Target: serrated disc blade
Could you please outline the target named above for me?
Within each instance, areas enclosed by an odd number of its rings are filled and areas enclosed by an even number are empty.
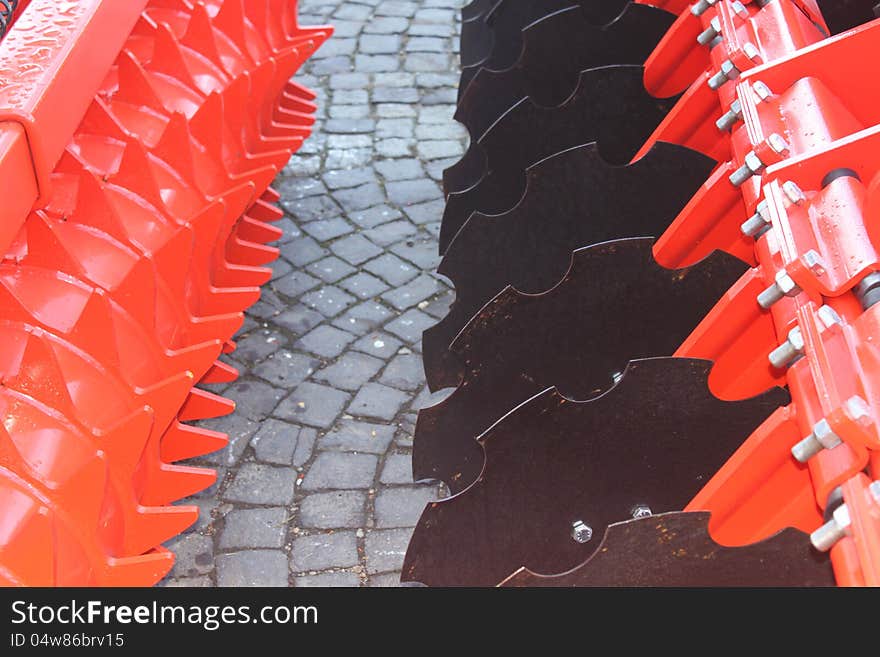
[[[726,547],[715,542],[708,533],[710,513],[706,512],[677,512],[609,525],[600,549],[589,559],[571,571],[557,575],[540,575],[523,568],[501,584],[508,587],[835,587],[834,575],[828,557],[812,549],[808,535],[796,529],[790,528],[755,544],[738,547]]]
[[[666,11],[640,4],[630,4],[617,19],[606,25],[595,25],[589,21],[580,7],[571,7],[543,18],[523,31],[523,49],[519,58],[510,68],[498,70],[487,68],[480,69],[461,96],[455,118],[467,128],[472,140],[478,139],[508,110],[523,98],[529,96],[539,105],[549,107],[560,105],[575,91],[581,71],[611,64],[642,64],[671,25],[675,17]],[[447,191],[461,191],[453,182],[444,180]]]
[[[449,194],[440,235],[441,252],[445,252],[449,242],[472,213],[498,214],[508,211],[519,201],[525,190],[525,171],[532,165],[550,156],[580,145],[596,141],[600,151],[609,162],[622,165],[630,161],[672,106],[673,99],[656,99],[646,92],[642,83],[643,68],[639,66],[610,66],[583,71],[577,91],[565,104],[552,108],[543,108],[525,98],[503,115],[482,137],[479,142],[471,144],[463,159],[465,163],[481,160],[481,178],[459,186],[466,191]],[[446,174],[455,177],[454,170]]]
[[[832,34],[838,34],[873,20],[878,17],[877,8],[878,4],[877,0],[817,0],[818,7]]]
[[[569,266],[573,250],[600,242],[627,237],[656,237],[661,235],[711,173],[715,162],[699,153],[678,145],[658,143],[642,158],[633,164],[621,167],[608,164],[600,155],[595,144],[578,147],[546,159],[530,168],[527,174],[527,192],[518,205],[508,213],[498,216],[472,215],[452,241],[438,270],[455,284],[456,298],[446,318],[423,334],[423,353],[428,384],[434,390],[457,385],[461,377],[460,364],[447,350],[453,339],[478,310],[509,284],[522,292],[539,293],[548,290],[562,279]]]
[[[703,317],[746,270],[746,265],[732,256],[718,252],[693,267],[677,271],[661,268],[653,258],[651,238],[612,241],[575,251],[570,269],[558,286],[541,295],[525,295],[509,287],[486,305],[457,337],[451,348],[462,364],[464,374],[458,389],[440,404],[420,410],[414,438],[413,469],[416,479],[440,479],[457,493],[478,478],[484,460],[475,439],[511,409],[553,385],[572,398],[589,399],[612,387],[615,374],[622,373],[631,359],[672,355]]]
[[[484,434],[485,464],[479,480],[462,494],[426,506],[414,533],[404,563],[402,579],[437,586],[494,586],[522,567],[541,573],[563,573],[586,561],[599,547],[598,541],[579,543],[572,539],[572,524],[582,520],[599,538],[609,525],[630,518],[634,505],[645,504],[658,514],[682,509],[759,424],[789,397],[778,388],[750,400],[725,402],[711,395],[707,386],[711,362],[690,359],[660,358],[631,362],[619,383],[607,393],[589,401],[571,401],[552,388],[516,408]]]

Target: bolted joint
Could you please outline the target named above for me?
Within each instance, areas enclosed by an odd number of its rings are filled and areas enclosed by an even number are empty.
[[[772,92],[769,87],[765,83],[760,81],[756,81],[752,86],[754,92],[761,102],[766,102],[770,100],[773,96]]]
[[[829,329],[836,325],[842,325],[842,320],[839,314],[834,309],[826,305],[824,305],[818,309],[817,316],[822,323],[825,329]]]
[[[717,90],[728,81],[738,78],[741,72],[731,60],[727,59],[722,63],[719,71],[708,80],[708,85],[713,91]]]
[[[736,123],[742,120],[743,115],[741,102],[737,99],[731,105],[730,109],[716,121],[716,126],[720,131],[725,132],[730,131]]]
[[[811,458],[825,449],[833,449],[842,443],[842,439],[835,433],[827,420],[824,418],[814,425],[812,433],[794,446],[791,451],[795,459],[802,463],[806,463]]]
[[[644,504],[639,504],[634,506],[631,510],[631,516],[635,519],[640,519],[653,516],[653,512],[649,506]]]
[[[804,193],[796,183],[792,181],[786,181],[781,186],[783,193],[788,201],[793,205],[801,205],[807,201],[806,196]]]
[[[880,505],[880,481],[873,481],[869,486],[869,492],[873,498],[876,504]]]
[[[793,297],[800,293],[801,289],[784,269],[776,274],[774,283],[758,295],[757,300],[758,304],[765,310],[769,309],[784,297]]]
[[[735,15],[742,20],[748,20],[750,17],[748,10],[743,3],[737,0],[730,4],[734,14]]]
[[[806,266],[815,276],[820,277],[826,273],[826,265],[824,260],[815,250],[811,249],[802,256],[802,261]]]
[[[718,0],[698,0],[691,8],[691,14],[698,17],[700,16],[716,4]]]
[[[715,17],[710,21],[710,25],[697,37],[697,42],[703,46],[710,46],[721,34],[721,23],[719,18]]]
[[[756,212],[747,220],[741,226],[741,231],[744,235],[757,239],[766,232],[770,228],[769,209],[769,205],[766,200],[762,200],[756,207]]]
[[[763,62],[763,58],[759,49],[751,42],[746,42],[743,46],[742,50],[744,55],[752,62],[756,64],[759,64]]]
[[[802,333],[799,327],[795,327],[789,333],[786,342],[775,349],[768,355],[768,359],[771,365],[777,369],[784,369],[792,364],[803,355],[805,344]]]
[[[846,536],[851,525],[851,520],[848,508],[845,504],[841,504],[834,512],[831,519],[825,524],[811,534],[810,539],[813,547],[821,552],[826,552],[832,549],[840,540]]]
[[[790,152],[790,146],[786,140],[782,136],[777,133],[773,133],[767,138],[766,143],[769,148],[776,154],[783,158],[787,157]]]
[[[734,187],[739,187],[752,177],[761,171],[765,166],[754,150],[746,154],[744,161],[741,167],[735,171],[729,176],[729,180]]]
[[[578,520],[572,523],[571,535],[573,540],[578,543],[583,544],[587,543],[593,538],[593,529],[581,520]]]

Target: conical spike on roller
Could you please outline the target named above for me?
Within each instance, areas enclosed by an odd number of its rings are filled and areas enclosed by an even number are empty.
[[[590,22],[581,7],[577,6],[552,14],[533,24],[523,31],[523,47],[520,57],[510,68],[499,70],[481,68],[460,97],[455,119],[467,127],[472,139],[480,138],[499,117],[523,98],[530,97],[541,106],[552,107],[563,103],[576,89],[581,71],[602,66],[620,64],[643,64],[675,18],[668,12],[645,5],[632,3],[610,24],[598,26]]]
[[[152,429],[147,448],[149,452],[151,442],[158,445],[159,438],[176,418],[180,407],[189,394],[195,382],[192,372],[182,372],[139,391],[137,397],[141,406],[147,406],[152,410],[153,416]],[[158,446],[155,453],[158,454]]]
[[[122,141],[127,140],[131,138],[131,134],[117,119],[108,106],[104,99],[100,97],[96,97],[90,105],[88,109],[81,125],[81,130],[90,133],[104,135]]]
[[[213,28],[210,16],[205,5],[199,2],[193,5],[191,16],[185,33],[181,39],[181,43],[197,52],[227,74],[234,73],[228,70],[220,54],[217,38]]]
[[[162,438],[160,455],[162,462],[171,463],[207,455],[218,451],[226,447],[229,442],[227,435],[222,433],[203,428],[186,425],[178,421],[172,424]]]
[[[284,234],[283,230],[261,221],[254,219],[246,215],[240,221],[236,228],[236,233],[238,237],[244,240],[262,244],[266,244],[279,240]]]
[[[572,251],[596,243],[628,237],[660,237],[713,170],[714,162],[699,153],[677,145],[658,143],[641,159],[625,167],[612,166],[603,159],[594,143],[560,153],[533,166],[527,171],[526,192],[516,207],[504,214],[493,216],[473,214],[451,239],[444,230],[452,231],[456,226],[447,222],[441,230],[441,243],[449,244],[438,271],[452,281],[456,290],[456,299],[445,319],[425,332],[424,355],[428,383],[434,390],[458,383],[456,368],[448,363],[447,349],[457,334],[480,308],[509,284],[524,292],[536,293],[548,290],[561,280],[569,266]],[[645,195],[652,197],[652,203],[644,204]]]
[[[132,53],[126,50],[122,52],[118,59],[119,73],[119,86],[113,100],[125,102],[135,106],[144,106],[159,112],[163,112],[164,104],[152,82],[148,73]]]
[[[64,240],[60,239],[52,222],[46,217],[36,212],[24,226],[27,236],[28,253],[23,261],[29,266],[56,270],[78,278],[82,276],[82,267],[74,252],[69,251],[66,247]]]
[[[274,262],[280,255],[280,250],[276,248],[250,242],[237,238],[233,238],[227,245],[226,256],[230,263],[253,266],[259,266],[268,264]]]
[[[530,295],[508,288],[489,302],[464,328],[450,347],[454,357],[464,365],[460,388],[439,404],[419,411],[413,450],[413,471],[416,479],[441,479],[455,492],[462,490],[479,476],[483,458],[476,441],[497,419],[535,394],[553,385],[570,398],[588,399],[609,389],[631,359],[671,355],[744,271],[747,265],[726,254],[718,253],[688,270],[666,270],[652,259],[652,238],[637,238],[603,243],[575,251],[564,280],[544,294]]]
[[[77,468],[73,470],[72,476],[58,486],[53,492],[53,496],[62,501],[65,514],[74,526],[85,528],[95,528],[99,526],[107,481],[108,472],[105,460],[93,454],[89,459],[82,461]],[[63,453],[66,459],[75,458],[71,449]]]
[[[247,214],[252,218],[258,221],[269,223],[277,222],[284,217],[284,212],[279,208],[271,204],[275,201],[267,201],[261,198],[256,200],[253,206],[249,209]]]
[[[164,131],[156,144],[151,150],[155,156],[167,163],[174,163],[174,168],[179,172],[189,181],[197,181],[197,173],[193,158],[191,136],[189,129],[189,122],[181,112],[173,112]]]
[[[233,340],[228,340],[224,345],[223,350],[223,354],[229,354],[234,353],[237,347],[237,343]]]
[[[67,337],[75,345],[97,359],[107,369],[118,371],[120,366],[120,360],[113,322],[113,312],[109,299],[103,290],[95,289],[89,297],[74,325],[73,329]]]
[[[233,413],[235,409],[235,403],[231,400],[198,388],[193,388],[179,412],[179,421],[186,422],[217,418]]]
[[[729,547],[717,543],[709,534],[709,512],[679,513],[662,514],[610,525],[602,539],[602,547],[594,555],[571,571],[563,574],[537,574],[523,567],[500,584],[506,587],[619,587],[825,587],[834,586],[834,577],[829,558],[818,558],[811,547],[806,533],[790,528],[760,542],[745,546]]]
[[[461,161],[444,172],[444,182],[450,195],[444,219],[461,225],[472,211],[496,214],[509,210],[522,195],[525,169],[543,159],[576,146],[596,141],[604,157],[611,162],[623,164],[631,160],[674,104],[674,99],[657,99],[648,94],[643,85],[643,68],[639,66],[610,66],[582,72],[576,92],[562,105],[552,108],[541,107],[528,98],[522,100],[504,114],[478,141],[472,142]]]
[[[219,338],[199,344],[193,344],[174,351],[168,352],[169,362],[169,368],[178,371],[188,371],[193,374],[194,380],[198,381],[213,367],[215,360],[220,352],[222,344]]]
[[[90,226],[105,233],[120,242],[126,244],[130,244],[130,237],[113,206],[109,201],[101,184],[94,176],[83,169],[79,175],[79,182],[76,201],[76,208],[71,219],[75,221],[79,219],[81,224],[87,221]]]
[[[213,271],[213,280],[215,284],[221,287],[260,287],[271,280],[274,271],[268,267],[245,266],[241,265],[234,265],[224,262]]]
[[[600,537],[609,525],[632,517],[633,509],[643,504],[657,514],[681,509],[761,422],[788,398],[780,388],[746,401],[723,402],[709,394],[707,378],[712,363],[688,359],[660,358],[631,362],[613,389],[590,401],[574,401],[549,388],[505,416],[482,436],[486,460],[479,480],[464,493],[426,507],[414,533],[403,568],[403,579],[433,585],[494,586],[523,566],[536,572],[561,573],[577,566],[599,549],[599,541],[573,540],[573,531],[578,520]],[[469,556],[465,561],[454,557],[463,551]],[[516,525],[517,532],[503,530]]]
[[[191,88],[205,92],[200,85],[200,80],[192,75],[180,43],[168,25],[160,22],[156,27],[153,35],[154,39],[154,52],[150,64],[151,70],[173,77]]]
[[[115,425],[103,431],[96,431],[95,436],[101,449],[107,456],[108,462],[118,476],[130,478],[134,473],[146,446],[153,426],[154,414],[151,408],[147,406],[142,406],[134,411]]]
[[[145,491],[141,500],[142,504],[149,506],[160,506],[183,499],[207,489],[216,482],[217,476],[214,470],[202,468],[178,466],[163,464],[151,475],[149,486]]]
[[[231,383],[238,379],[240,374],[237,368],[233,366],[218,360],[214,362],[213,366],[206,373],[199,382],[205,384]]]
[[[157,297],[156,280],[156,271],[154,266],[148,259],[139,259],[114,290],[114,297],[139,324],[149,331],[155,331],[156,321],[156,301]]]
[[[55,352],[42,329],[35,328],[28,332],[25,347],[18,371],[6,374],[2,380],[4,386],[34,398],[43,404],[67,414],[72,412],[74,405]]]
[[[260,197],[259,201],[263,202],[270,205],[278,202],[281,198],[281,194],[275,188],[270,186],[266,188],[266,189]]]
[[[99,585],[107,587],[128,587],[150,585],[157,583],[168,574],[173,566],[175,559],[173,553],[165,548],[159,547],[142,556],[108,559],[106,570],[102,573]]]
[[[126,534],[125,549],[128,554],[138,555],[164,542],[186,530],[198,520],[199,512],[198,507],[192,506],[142,506],[137,509],[134,526]]]
[[[164,208],[164,201],[162,193],[152,172],[153,165],[150,160],[150,156],[145,146],[136,140],[131,140],[126,145],[118,172],[110,178],[110,183],[123,188],[138,195],[156,208]]]
[[[190,119],[189,126],[192,134],[218,162],[223,160],[223,141],[222,136],[226,129],[223,106],[223,96],[216,92],[208,95],[204,103]]]
[[[224,0],[221,4],[217,13],[213,18],[212,25],[226,35],[236,46],[241,53],[251,64],[255,63],[251,55],[245,30],[245,12],[243,0]]]
[[[0,573],[7,573],[6,578],[17,586],[55,586],[54,569],[55,560],[51,513],[48,508],[23,489],[23,482],[16,482],[5,476],[0,468],[0,506],[3,510],[3,522],[0,529]]]

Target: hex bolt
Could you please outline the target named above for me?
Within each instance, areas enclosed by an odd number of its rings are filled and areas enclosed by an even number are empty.
[[[653,512],[649,506],[644,504],[639,504],[632,507],[631,514],[634,519],[640,519],[653,516]]]
[[[829,329],[833,326],[842,324],[842,320],[838,313],[834,309],[826,305],[824,305],[818,309],[817,314],[818,317],[824,326]]]
[[[768,359],[772,366],[777,369],[784,369],[791,364],[798,358],[803,355],[804,345],[805,347],[803,336],[799,327],[795,327],[789,333],[786,342],[775,349],[769,354]]]
[[[752,177],[761,171],[765,165],[753,150],[745,155],[743,165],[729,176],[729,180],[734,187],[739,187]]]
[[[703,31],[697,38],[698,43],[703,46],[709,46],[715,39],[721,35],[721,25],[719,17],[715,17],[710,22],[710,26]]]
[[[787,181],[782,184],[782,190],[788,201],[794,205],[802,205],[807,199],[804,193],[797,184],[792,181]]]
[[[739,18],[743,20],[747,20],[750,16],[750,15],[746,7],[738,0],[734,1],[731,6],[733,11]]]
[[[766,102],[773,96],[772,92],[768,86],[764,83],[760,81],[756,81],[752,86],[752,88],[755,93],[762,102]]]
[[[730,109],[716,121],[716,126],[720,131],[725,132],[730,131],[736,123],[742,119],[742,107],[741,103],[737,98],[731,105]]]
[[[825,524],[811,534],[810,539],[814,548],[821,552],[827,552],[838,542],[847,535],[847,532],[851,524],[851,520],[848,508],[845,504],[841,504],[834,512],[831,519]]]
[[[763,59],[760,51],[755,45],[750,42],[748,42],[743,45],[743,52],[748,59],[754,63],[761,63]]]
[[[767,138],[766,142],[771,149],[777,154],[783,157],[787,157],[790,152],[790,146],[786,140],[782,136],[777,133],[773,133]]]
[[[732,61],[728,59],[722,63],[719,71],[708,80],[708,86],[714,91],[719,89],[725,82],[738,78],[741,73],[738,68],[734,65]]]
[[[768,310],[776,303],[786,296],[791,297],[795,296],[801,292],[800,288],[785,270],[781,270],[776,274],[774,283],[758,295],[757,302],[763,309]]]
[[[589,543],[593,536],[593,529],[581,520],[578,520],[572,523],[571,535],[574,541],[581,544]]]
[[[795,459],[802,463],[806,463],[811,458],[825,449],[833,449],[842,443],[841,439],[833,430],[827,420],[824,418],[818,422],[814,426],[811,434],[795,445],[791,450],[791,452]]]
[[[869,491],[872,496],[877,504],[880,504],[880,480],[872,482],[869,486]]]
[[[756,212],[747,220],[741,226],[741,232],[745,235],[756,239],[770,228],[770,222],[768,217],[769,213],[769,205],[766,200],[762,200],[756,207]]]
[[[803,262],[814,275],[819,276],[823,276],[826,272],[826,267],[824,259],[816,251],[811,249],[804,254],[802,258]]]
[[[691,8],[691,13],[695,16],[699,17],[700,16],[717,3],[717,0],[698,0]]]

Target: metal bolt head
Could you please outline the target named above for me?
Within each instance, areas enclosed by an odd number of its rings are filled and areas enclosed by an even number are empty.
[[[752,88],[755,93],[762,102],[766,102],[771,98],[773,94],[769,87],[764,83],[760,81],[756,81],[752,86]]]
[[[724,61],[721,65],[720,69],[722,73],[726,76],[728,80],[737,79],[735,78],[739,77],[740,72],[739,70],[732,61],[728,59]]]
[[[578,543],[583,544],[587,543],[593,538],[593,529],[582,521],[578,520],[572,523],[571,535],[573,540]]]
[[[701,16],[703,13],[716,4],[717,0],[698,0],[691,8],[691,13],[695,16]]]
[[[818,309],[817,314],[818,317],[822,323],[826,328],[830,328],[833,326],[842,324],[842,320],[838,313],[834,309],[826,305],[824,305]]]
[[[787,181],[782,184],[782,190],[788,201],[795,205],[800,205],[806,201],[806,197],[804,193],[794,181]]]
[[[841,439],[833,430],[831,426],[826,419],[823,418],[814,425],[813,430],[813,434],[816,440],[826,449],[832,449],[842,443]]]
[[[786,270],[780,270],[775,277],[775,281],[781,292],[786,296],[797,293],[799,289],[797,285],[787,272]]]
[[[745,20],[750,17],[749,13],[746,7],[738,0],[733,2],[731,6],[734,12],[740,19]]]
[[[870,407],[866,401],[862,397],[855,395],[847,400],[844,404],[844,412],[847,417],[854,422],[858,423],[863,426],[869,426],[873,421],[871,414]]]
[[[817,276],[823,276],[826,272],[826,267],[823,258],[819,255],[817,251],[811,249],[804,254],[802,258],[803,261],[810,271]]]
[[[880,481],[874,481],[869,486],[869,491],[872,496],[877,504],[880,504]]]
[[[787,141],[782,136],[777,133],[772,133],[767,139],[768,146],[776,153],[782,156],[787,156],[790,151],[790,147]]]
[[[632,507],[631,514],[634,519],[639,519],[653,516],[653,513],[650,507],[644,504],[639,504]]]
[[[789,332],[788,337],[788,341],[798,352],[802,352],[805,346],[805,342],[800,327],[795,327]]]
[[[747,58],[751,61],[755,63],[759,63],[762,61],[762,57],[760,51],[754,44],[748,42],[743,45],[743,52]]]

